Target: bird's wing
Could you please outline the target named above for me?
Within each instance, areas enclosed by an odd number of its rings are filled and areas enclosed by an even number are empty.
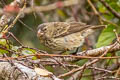
[[[52,24],[54,27],[53,31],[54,29],[54,33],[52,34],[54,38],[58,37],[66,33],[67,33],[68,28],[69,30],[70,24],[66,22],[55,22]]]
[[[54,36],[55,38],[62,37],[69,35],[69,34],[77,33],[77,32],[80,32],[84,30],[85,30],[91,27],[90,25],[86,25],[85,23],[81,23],[81,22],[69,22],[69,23],[68,22],[65,22],[65,23],[68,23],[67,25],[66,25],[62,23],[62,24],[56,24],[56,25],[60,25],[55,28],[59,30],[56,30],[56,32],[54,33],[55,34],[59,32],[59,34],[57,34],[56,36]],[[58,28],[57,28],[58,27]],[[60,28],[61,27],[61,28]]]

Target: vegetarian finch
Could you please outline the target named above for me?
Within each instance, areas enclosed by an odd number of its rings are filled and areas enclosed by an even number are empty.
[[[86,25],[85,23],[77,22],[47,22],[49,23],[44,23],[39,25],[38,28],[37,36],[42,44],[43,44],[51,49],[55,51],[63,51],[72,50],[79,47],[80,46],[84,43],[84,41],[85,37],[86,37],[90,34],[94,32],[94,29],[101,28],[99,27],[103,27],[106,25],[91,26],[93,25]]]

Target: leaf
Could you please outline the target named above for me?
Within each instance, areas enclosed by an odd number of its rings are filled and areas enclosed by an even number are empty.
[[[52,73],[47,71],[47,70],[35,67],[35,69],[34,69],[37,74],[41,76],[47,77],[51,75],[52,75]]]
[[[85,64],[88,60],[89,59],[84,59],[83,60],[79,60],[79,61],[75,63],[80,66],[81,66]]]
[[[59,15],[64,18],[66,17],[64,12],[62,10],[58,9],[57,10],[58,15]]]
[[[12,46],[10,42],[5,39],[0,39],[0,48],[1,46],[0,50],[0,54],[3,54],[8,53],[7,49],[11,49],[11,45]]]
[[[106,29],[104,29],[99,37],[98,41],[96,45],[97,48],[103,46],[109,45],[115,38],[115,32],[114,34],[113,29],[115,29],[115,27],[114,26],[109,24]]]
[[[25,47],[22,51],[22,54],[26,55],[30,55],[35,53],[36,51],[32,49],[26,48]],[[38,58],[35,56],[31,56],[32,59],[35,60]]]
[[[22,52],[22,54],[27,55],[34,54],[32,50],[33,49],[23,49]]]
[[[7,43],[6,39],[0,39],[0,45],[6,46],[7,44]]]
[[[97,6],[99,10],[101,13],[105,13],[106,12],[106,8],[99,2],[97,2]]]
[[[3,49],[0,49],[0,54],[5,54],[9,52]]]
[[[120,51],[117,51],[116,54],[116,56],[120,56]]]
[[[22,47],[20,46],[12,46],[11,50],[12,48],[12,50],[16,51],[20,48]]]

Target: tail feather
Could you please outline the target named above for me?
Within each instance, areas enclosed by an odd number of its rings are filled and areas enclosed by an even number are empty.
[[[107,28],[107,25],[95,25],[97,26],[92,26],[91,29],[96,29],[103,28]]]

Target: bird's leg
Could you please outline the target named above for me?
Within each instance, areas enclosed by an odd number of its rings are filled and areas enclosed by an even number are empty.
[[[71,54],[73,55],[77,55],[75,54],[79,52],[79,47],[75,48],[77,49]]]

